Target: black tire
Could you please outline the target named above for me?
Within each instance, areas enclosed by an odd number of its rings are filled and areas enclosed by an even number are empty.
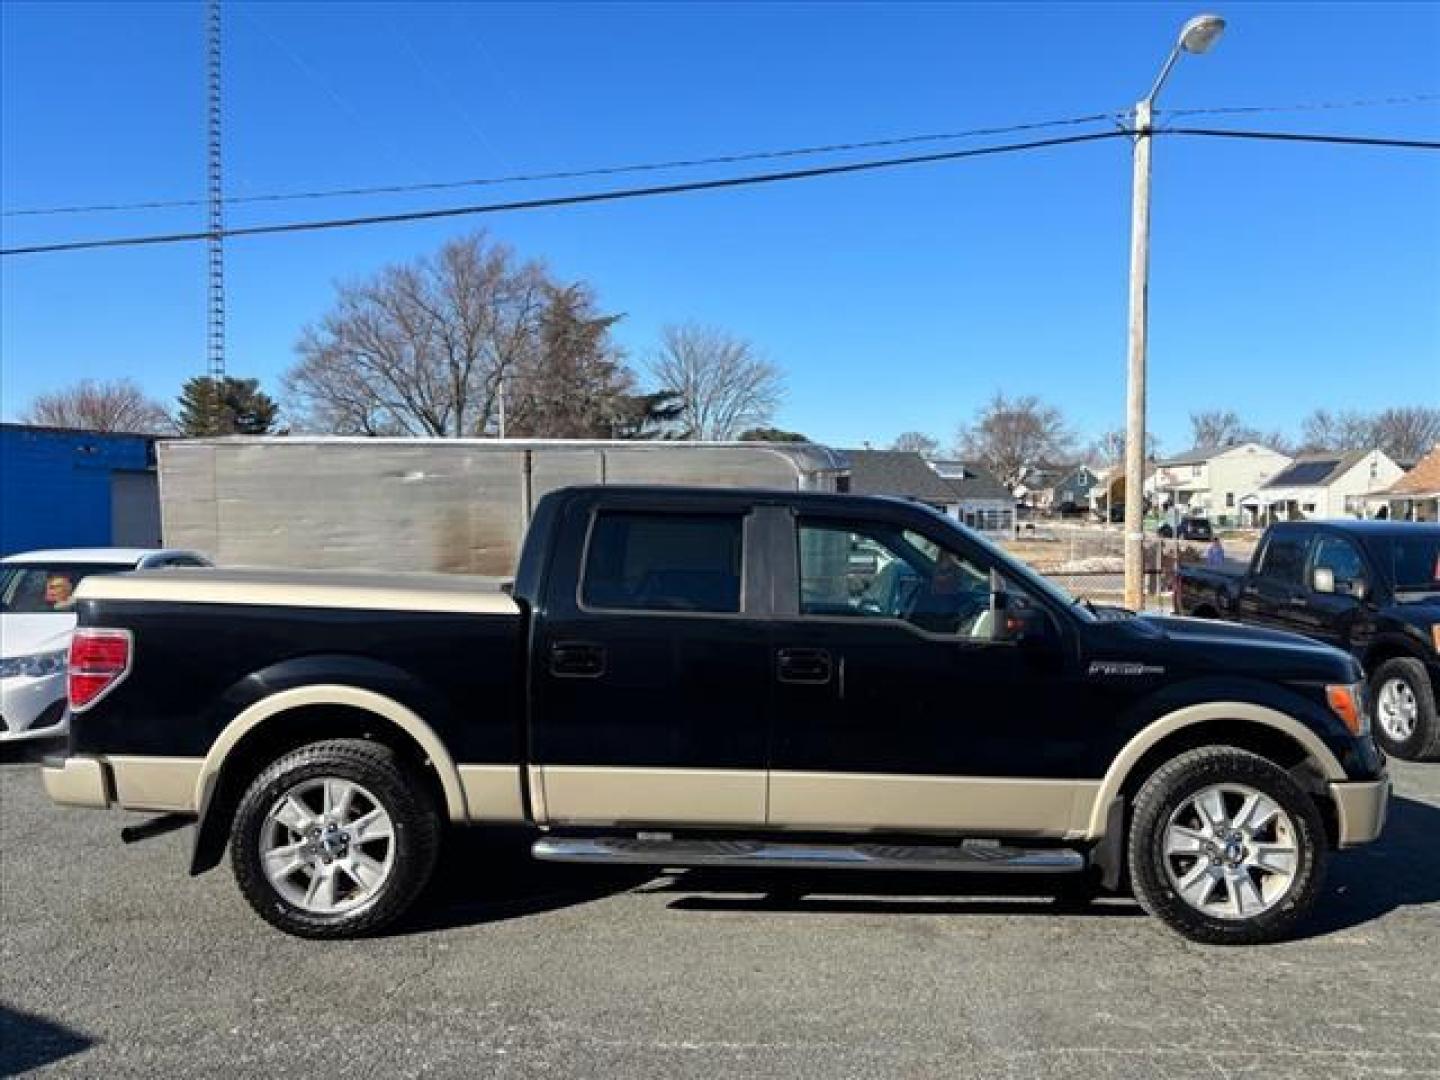
[[[1321,890],[1327,852],[1327,840],[1319,810],[1312,798],[1281,767],[1258,755],[1232,746],[1211,746],[1189,751],[1159,767],[1146,781],[1135,798],[1127,851],[1134,894],[1144,909],[1190,940],[1204,943],[1236,945],[1265,943],[1283,938],[1306,915]],[[1220,917],[1204,912],[1181,896],[1166,867],[1165,836],[1172,817],[1193,796],[1214,785],[1242,785],[1273,799],[1290,819],[1297,862],[1289,885],[1266,909],[1250,916]]]
[[[233,871],[240,890],[257,914],[284,932],[306,938],[339,939],[375,933],[399,918],[422,892],[433,871],[439,848],[442,824],[434,802],[422,779],[414,775],[387,746],[364,740],[339,739],[302,746],[273,763],[258,776],[241,799],[231,826],[231,854]],[[376,892],[359,906],[333,915],[310,912],[287,899],[266,877],[261,856],[262,834],[270,825],[269,814],[280,798],[300,785],[325,778],[359,784],[388,815],[393,828],[393,863]]]
[[[1425,666],[1421,661],[1410,658],[1393,658],[1380,665],[1369,681],[1369,693],[1373,736],[1381,747],[1389,754],[1402,759],[1416,761],[1440,761],[1440,720],[1437,716],[1436,694]],[[1405,685],[1416,706],[1413,729],[1407,738],[1396,739],[1382,721],[1380,705],[1382,693],[1389,684],[1397,681]]]

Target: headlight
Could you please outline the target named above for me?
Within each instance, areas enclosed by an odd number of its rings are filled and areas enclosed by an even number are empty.
[[[21,677],[37,678],[60,674],[66,672],[68,650],[60,650],[52,652],[0,659],[0,678]]]

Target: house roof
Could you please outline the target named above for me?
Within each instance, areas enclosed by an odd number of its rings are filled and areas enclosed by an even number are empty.
[[[1197,447],[1183,453],[1170,457],[1165,458],[1157,462],[1158,467],[1197,464],[1203,464],[1224,451],[1230,447]]]
[[[975,462],[954,459],[934,462],[934,466],[944,481],[961,501],[979,499],[1013,501],[1012,495],[997,478],[982,465]]]
[[[1215,458],[1248,446],[1253,446],[1272,453],[1276,452],[1270,447],[1254,440],[1246,440],[1240,442],[1222,445],[1196,447],[1183,453],[1160,460],[1157,464],[1162,467],[1203,464]]]
[[[1367,455],[1368,451],[1355,451],[1342,454],[1332,452],[1297,456],[1291,465],[1282,470],[1262,485],[1262,489],[1295,487],[1325,487],[1337,480]]]
[[[850,461],[850,492],[862,495],[883,495],[914,499],[929,503],[950,504],[957,500],[956,491],[934,471],[918,453],[903,451],[847,450]]]
[[[1432,495],[1440,493],[1440,444],[1438,444],[1403,476],[1388,489],[1388,494],[1401,495]]]

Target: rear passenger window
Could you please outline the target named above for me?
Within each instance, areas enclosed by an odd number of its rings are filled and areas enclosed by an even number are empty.
[[[738,515],[698,515],[603,512],[598,515],[591,534],[582,585],[582,600],[586,606],[599,608],[724,613],[740,611],[743,519]]]
[[[1278,583],[1299,585],[1302,581],[1308,537],[1291,537],[1275,536],[1267,546],[1260,571],[1261,577]]]

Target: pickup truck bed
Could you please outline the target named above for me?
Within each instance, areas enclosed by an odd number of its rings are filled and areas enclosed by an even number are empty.
[[[1128,875],[1145,907],[1198,940],[1263,941],[1285,933],[1315,897],[1328,850],[1370,841],[1382,826],[1389,782],[1360,712],[1359,665],[1342,652],[1283,633],[1165,618],[1101,619],[954,521],[910,503],[810,493],[607,487],[562,489],[539,503],[512,589],[476,579],[224,571],[128,575],[85,582],[71,661],[72,735],[67,757],[46,764],[45,783],[56,802],[170,812],[196,822],[192,873],[215,866],[228,844],[238,883],[260,915],[288,932],[331,938],[378,930],[400,916],[424,885],[441,848],[441,823],[534,827],[536,857],[577,861],[1068,872],[1091,887],[1118,887]]]

